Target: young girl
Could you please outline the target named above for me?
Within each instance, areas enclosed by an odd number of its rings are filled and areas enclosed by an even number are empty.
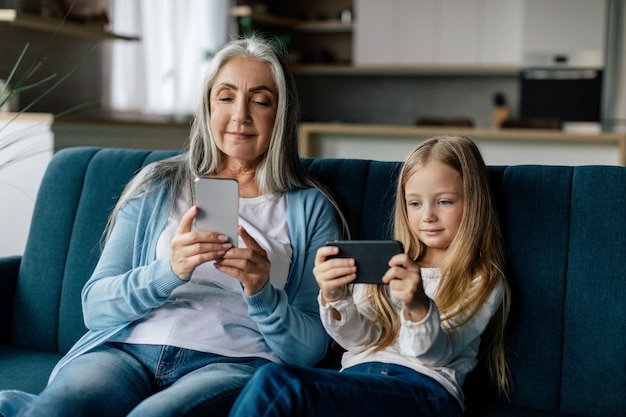
[[[485,164],[475,144],[466,137],[435,137],[420,144],[410,155],[403,166],[398,183],[394,224],[395,237],[404,245],[406,253],[390,258],[388,270],[382,279],[386,285],[348,284],[355,279],[356,268],[352,259],[328,258],[339,251],[330,245],[317,251],[314,274],[320,288],[319,301],[322,321],[327,331],[346,351],[342,357],[342,372],[271,364],[260,369],[242,392],[231,412],[231,416],[335,416],[404,415],[408,412],[422,416],[460,416],[465,408],[462,385],[467,374],[475,367],[483,333],[492,376],[502,391],[507,389],[506,365],[504,356],[503,333],[509,306],[509,289],[503,273],[503,250],[501,236],[490,192]]]

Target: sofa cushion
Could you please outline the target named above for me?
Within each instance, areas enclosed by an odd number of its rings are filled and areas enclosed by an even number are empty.
[[[386,162],[352,159],[314,159],[306,158],[302,161],[315,178],[328,187],[337,201],[348,221],[352,239],[386,239],[393,235],[391,228],[391,224],[398,173],[401,166],[400,162]]]
[[[594,416],[609,416],[626,415],[626,174],[626,167],[578,167],[574,169],[571,204],[570,238],[564,311],[564,347],[561,379],[560,408],[563,412],[588,415],[591,409]]]
[[[85,331],[80,304],[80,293],[84,284],[95,267],[100,251],[101,237],[109,214],[123,188],[133,174],[149,162],[176,154],[176,151],[155,151],[89,148],[70,148],[58,152],[50,163],[42,181],[33,215],[29,237],[22,260],[15,296],[13,310],[12,343],[19,346],[57,353],[66,352]]]
[[[537,166],[513,166],[505,170],[499,197],[503,203],[502,222],[507,249],[507,276],[512,288],[512,309],[507,331],[507,354],[512,376],[512,386],[511,403],[541,410],[559,411],[561,369],[563,358],[563,309],[565,294],[570,216],[572,169],[563,167]]]
[[[18,389],[35,394],[40,392],[45,386],[49,376],[53,368],[60,359],[62,355],[60,354],[10,345],[0,345],[0,390],[7,389]]]

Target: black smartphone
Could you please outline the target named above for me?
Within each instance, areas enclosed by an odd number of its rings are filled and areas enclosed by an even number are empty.
[[[196,219],[196,229],[201,230],[218,232],[228,236],[230,242],[234,247],[238,247],[238,232],[239,187],[237,181],[233,179],[200,177],[195,179],[195,203],[199,209]]]
[[[339,253],[329,258],[351,258],[355,259],[357,270],[356,272],[357,276],[353,283],[383,284],[382,278],[389,268],[388,262],[393,256],[404,252],[402,244],[394,240],[344,240],[340,241],[330,241],[326,242],[326,246],[334,246],[339,248]]]

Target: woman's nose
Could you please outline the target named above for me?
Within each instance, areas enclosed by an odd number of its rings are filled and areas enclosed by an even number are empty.
[[[237,100],[233,109],[233,112],[231,117],[234,122],[239,123],[246,123],[250,121],[249,109],[247,103],[243,100]]]

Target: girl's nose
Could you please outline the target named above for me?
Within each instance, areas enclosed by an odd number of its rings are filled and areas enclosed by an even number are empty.
[[[429,206],[425,206],[425,211],[424,209],[422,221],[426,223],[430,223],[436,221],[436,215],[433,209]]]

